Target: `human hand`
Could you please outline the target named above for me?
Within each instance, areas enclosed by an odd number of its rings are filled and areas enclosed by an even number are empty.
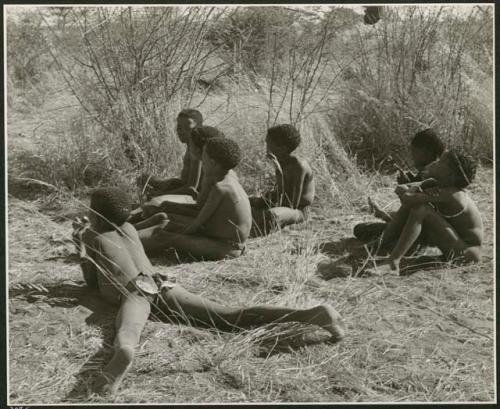
[[[73,221],[72,226],[73,227],[72,238],[76,248],[81,254],[83,247],[82,245],[83,235],[90,227],[90,219],[86,216],[81,217],[83,218],[78,217]]]
[[[408,192],[411,189],[405,184],[399,184],[395,189],[396,196],[397,195],[401,197],[404,194]]]

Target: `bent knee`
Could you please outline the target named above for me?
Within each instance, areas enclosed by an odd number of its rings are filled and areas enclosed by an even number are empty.
[[[435,213],[434,209],[430,206],[427,204],[421,204],[410,209],[410,216],[421,218],[423,218],[431,214]]]

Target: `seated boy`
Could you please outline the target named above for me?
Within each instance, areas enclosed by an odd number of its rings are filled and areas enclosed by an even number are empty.
[[[186,224],[186,216],[193,218],[198,214],[206,199],[211,186],[215,182],[210,180],[211,179],[206,177],[202,180],[200,191],[195,200],[191,201],[183,201],[179,200],[177,195],[166,195],[158,197],[147,203],[142,206],[144,220],[134,224],[137,230],[141,230],[161,223],[168,219],[172,221],[182,221]],[[214,138],[224,138],[225,136],[221,131],[216,128],[208,126],[195,127],[192,132],[190,153],[193,161],[201,161],[204,146],[207,140]]]
[[[483,236],[483,226],[480,213],[475,203],[464,190],[472,181],[475,175],[476,165],[468,156],[452,149],[444,153],[439,160],[430,164],[421,172],[425,180],[419,184],[398,185],[395,191],[401,201],[401,208],[387,225],[380,239],[381,244],[392,242],[397,239],[395,246],[388,257],[378,261],[375,269],[367,269],[370,273],[383,274],[391,272],[399,275],[399,263],[422,233],[426,242],[440,249],[445,260],[457,261],[462,263],[479,262],[481,255],[481,248]],[[433,178],[435,186],[428,189],[425,187]]]
[[[183,158],[183,165],[180,178],[163,178],[148,174],[143,174],[137,178],[137,184],[139,188],[146,196],[152,204],[158,204],[162,200],[161,196],[166,195],[177,195],[169,198],[183,203],[193,203],[193,197],[195,197],[202,177],[201,172],[201,161],[194,159],[191,153],[191,138],[192,130],[198,126],[202,126],[203,120],[202,114],[198,111],[193,109],[184,109],[179,114],[177,118],[177,134],[181,143],[186,144],[186,151]],[[130,222],[135,223],[143,219],[142,208],[139,207],[132,212]]]
[[[403,184],[422,181],[422,177],[421,172],[427,165],[439,159],[444,151],[444,145],[435,130],[428,128],[415,134],[411,142],[410,151],[413,162],[418,172],[416,174],[411,172],[405,172],[398,168],[399,172],[397,179],[398,184]],[[387,223],[392,219],[391,215],[383,210],[370,198],[368,200],[371,212],[378,218],[385,222],[372,222],[360,223],[355,226],[353,232],[355,237],[363,241],[369,241],[379,237],[385,228]]]
[[[76,223],[73,235],[76,244],[80,251],[81,263],[84,279],[89,286],[98,288],[103,298],[109,302],[120,306],[116,319],[116,331],[113,356],[93,385],[94,391],[101,394],[115,394],[133,361],[135,350],[146,322],[150,314],[160,315],[172,322],[192,323],[217,327],[224,330],[244,328],[282,322],[302,322],[320,326],[330,333],[335,341],[341,340],[346,330],[341,317],[331,305],[320,305],[306,310],[271,306],[258,306],[247,308],[230,308],[190,293],[181,287],[167,282],[161,282],[159,274],[154,277],[153,268],[145,253],[136,231],[132,225],[126,222],[130,211],[130,200],[126,193],[116,188],[95,190],[91,198],[90,223]]]
[[[217,137],[207,140],[203,149],[202,160],[203,171],[206,179],[207,187],[200,198],[203,204],[191,217],[188,216],[174,223],[165,216],[165,220],[154,226],[139,230],[139,236],[147,253],[151,253],[172,248],[184,253],[188,253],[197,259],[222,259],[226,257],[239,257],[243,252],[251,227],[252,220],[249,200],[232,169],[240,162],[241,154],[238,145],[230,139]]]
[[[307,161],[299,157],[293,153],[301,141],[300,135],[296,128],[288,124],[273,126],[267,131],[266,141],[268,156],[276,167],[276,184],[274,189],[260,197],[250,198],[254,223],[252,235],[266,234],[277,228],[281,228],[288,225],[305,221],[308,216],[308,210],[313,201],[315,192],[315,185],[311,168]]]

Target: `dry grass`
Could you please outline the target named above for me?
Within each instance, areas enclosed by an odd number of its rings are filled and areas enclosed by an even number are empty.
[[[165,402],[408,401],[491,401],[493,397],[493,333],[492,198],[492,171],[482,169],[473,191],[486,221],[486,248],[484,261],[479,266],[422,272],[406,277],[320,280],[316,275],[316,264],[326,256],[318,250],[321,243],[338,241],[349,235],[353,223],[363,218],[362,214],[342,215],[329,208],[315,209],[316,216],[310,226],[302,226],[250,242],[247,254],[235,260],[162,266],[164,260],[155,260],[158,270],[165,271],[189,290],[219,301],[235,305],[266,303],[307,307],[323,302],[331,302],[345,317],[349,330],[346,340],[338,345],[329,344],[327,334],[312,326],[280,325],[233,334],[151,321],[147,324],[133,369],[125,381],[116,402]],[[10,399],[12,404],[75,402],[105,402],[96,396],[89,396],[89,383],[110,356],[115,311],[100,300],[97,294],[84,288],[78,265],[71,261],[72,246],[69,241],[70,221],[60,221],[79,210],[74,202],[69,202],[65,212],[39,211],[37,203],[11,198],[9,205],[9,327]],[[27,282],[44,286],[38,290],[28,287]]]

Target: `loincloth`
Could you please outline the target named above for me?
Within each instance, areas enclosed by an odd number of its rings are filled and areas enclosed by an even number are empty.
[[[174,288],[176,284],[167,280],[162,281],[160,285],[150,276],[142,273],[139,273],[137,277],[129,281],[125,288],[128,293],[137,295],[141,296],[145,298],[153,304],[157,303],[161,292],[165,289],[169,289]]]

